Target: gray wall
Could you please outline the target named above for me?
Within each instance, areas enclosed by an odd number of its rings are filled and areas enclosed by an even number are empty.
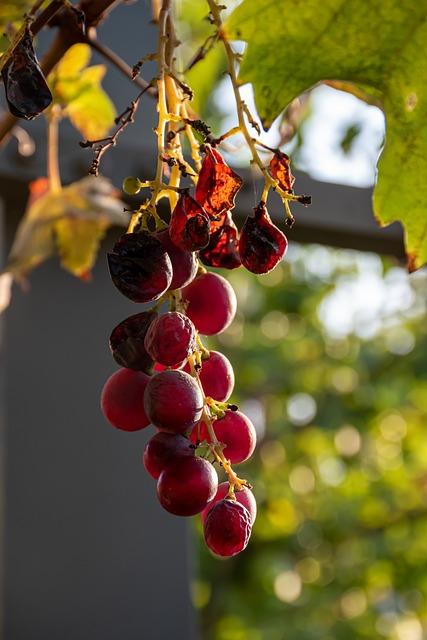
[[[1,362],[6,383],[0,407],[6,414],[6,466],[4,636],[5,640],[137,640],[191,640],[195,634],[189,591],[191,554],[188,523],[165,513],[155,498],[155,484],[141,466],[140,457],[148,433],[122,434],[106,424],[99,410],[99,395],[103,382],[115,366],[108,352],[108,333],[117,322],[134,312],[136,308],[116,291],[108,278],[105,260],[101,259],[95,271],[93,284],[83,284],[61,271],[54,260],[32,273],[30,293],[16,292],[6,317],[3,337],[7,348]],[[37,140],[37,153],[30,159],[19,158],[13,140],[0,155],[0,188],[0,198],[6,198],[9,245],[18,213],[22,215],[25,199],[25,181],[43,173],[45,165],[45,122],[42,118],[24,125]],[[152,5],[146,0],[117,7],[99,30],[100,39],[124,57],[130,65],[155,48],[156,28],[149,24]],[[142,163],[153,166],[152,130],[155,113],[155,103],[147,97],[133,125],[123,136],[121,158],[112,150],[103,166],[103,172],[113,177],[118,186],[126,173],[137,173]],[[85,174],[92,154],[78,147],[79,135],[66,125],[61,130],[61,164],[65,182]],[[139,90],[113,68],[103,83],[121,112]],[[47,47],[52,34],[47,33],[39,40],[39,53]],[[143,70],[149,79],[153,71],[153,64]]]
[[[115,369],[107,347],[109,330],[120,320],[135,311],[135,307],[113,288],[107,276],[105,261],[101,259],[90,285],[81,283],[64,273],[53,260],[32,274],[29,294],[16,293],[6,319],[5,399],[7,438],[5,546],[6,550],[5,590],[5,640],[142,640],[189,639],[193,637],[193,623],[189,595],[189,558],[187,521],[169,515],[160,508],[155,497],[155,483],[145,472],[139,460],[148,432],[126,433],[118,431],[106,424],[99,410],[99,392],[107,375]]]

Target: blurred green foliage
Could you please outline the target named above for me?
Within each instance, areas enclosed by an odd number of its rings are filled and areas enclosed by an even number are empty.
[[[373,255],[314,247],[291,246],[286,261],[268,276],[256,277],[241,270],[227,274],[239,297],[239,314],[231,328],[209,344],[225,352],[232,362],[237,376],[234,398],[255,423],[261,437],[252,460],[239,468],[239,474],[253,483],[259,511],[248,549],[238,557],[224,561],[213,558],[205,548],[198,528],[200,566],[193,587],[194,602],[199,611],[203,640],[346,640],[360,638],[389,638],[393,640],[423,640],[427,623],[427,338],[426,313],[427,273],[410,276],[398,266]]]

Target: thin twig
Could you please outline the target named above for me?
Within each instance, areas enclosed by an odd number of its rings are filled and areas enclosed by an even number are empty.
[[[60,117],[60,109],[58,105],[54,105],[48,114],[47,127],[48,125],[47,148],[47,173],[49,182],[50,193],[58,193],[61,189],[61,182],[58,155],[58,125]]]
[[[118,137],[121,135],[128,125],[134,122],[134,115],[137,110],[142,97],[152,85],[148,83],[131,103],[116,119],[116,124],[119,125],[113,134],[102,139],[89,141],[89,140],[82,141],[79,143],[82,148],[94,148],[94,156],[89,170],[89,174],[98,176],[100,163],[103,156],[108,149],[116,145]]]
[[[291,194],[282,189],[277,181],[270,174],[267,167],[266,168],[256,148],[256,142],[252,137],[249,131],[245,118],[247,118],[250,125],[255,128],[259,128],[246,104],[242,99],[236,69],[236,64],[239,58],[238,54],[233,49],[224,31],[221,16],[221,12],[224,7],[217,4],[216,0],[207,0],[211,13],[211,19],[217,30],[217,37],[223,44],[227,59],[227,68],[231,80],[235,101],[239,127],[251,152],[253,164],[257,165],[263,176],[265,182],[261,200],[266,202],[270,188],[272,189],[280,196],[285,207],[286,216],[293,220],[287,201],[296,201],[308,206],[311,202],[310,196],[299,196]]]
[[[5,52],[0,56],[0,70],[6,65],[12,56],[15,49],[29,28],[32,36],[36,35],[53,17],[64,5],[67,0],[53,0],[37,18],[34,17],[40,6],[41,2],[38,0],[37,1],[26,15],[24,15],[24,22],[20,29],[16,33],[11,43]]]
[[[152,96],[156,96],[157,92],[156,88],[141,77],[137,75],[134,75],[133,70],[125,61],[112,50],[98,41],[98,40],[88,35],[84,40],[89,45],[128,78],[134,82],[138,86],[142,89],[146,89],[148,94]]]
[[[44,1],[45,0],[37,0],[33,6],[31,8],[27,14],[27,16],[31,18],[32,17],[37,13]]]
[[[71,46],[81,41],[82,37],[82,32],[81,25],[78,25],[75,20],[75,12],[69,13],[61,22],[60,28],[54,40],[42,60],[40,66],[46,78],[62,58]],[[117,0],[82,0],[77,8],[83,11],[86,17],[86,27],[89,31],[90,26],[95,26],[106,14],[106,12],[117,4]],[[56,13],[63,7],[67,8],[68,4],[62,0],[53,0],[50,5],[46,8],[32,24],[32,34],[36,33],[49,22]],[[17,120],[17,118],[10,113],[6,113],[0,120],[0,146],[4,142]],[[0,65],[4,60],[4,54],[0,61]]]
[[[200,47],[195,54],[185,70],[185,73],[192,69],[197,63],[204,59],[209,52],[213,47],[218,40],[218,36],[219,35],[215,34],[210,35]]]

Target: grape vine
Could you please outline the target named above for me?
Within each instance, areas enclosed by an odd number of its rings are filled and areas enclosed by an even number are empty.
[[[98,139],[81,141],[80,146],[94,150],[89,175],[98,176],[104,154],[116,145],[123,130],[130,125],[145,93],[157,100],[156,164],[153,178],[126,177],[122,189],[131,196],[143,191],[145,198],[132,216],[127,230],[108,253],[108,267],[114,285],[124,296],[138,304],[153,303],[152,308],[130,316],[113,329],[110,338],[111,353],[121,368],[110,376],[101,393],[101,408],[107,420],[120,430],[136,431],[153,425],[158,431],[148,442],[142,459],[149,474],[157,480],[157,495],[162,506],[174,515],[189,516],[201,513],[206,543],[215,555],[233,556],[247,546],[256,514],[256,503],[248,480],[240,477],[232,467],[249,459],[256,446],[256,431],[250,420],[230,400],[234,385],[233,367],[224,354],[209,350],[201,337],[219,334],[229,326],[236,314],[237,300],[234,290],[225,278],[205,267],[232,269],[243,267],[256,274],[267,274],[284,258],[288,243],[285,235],[271,220],[266,205],[272,191],[282,200],[285,224],[290,228],[295,221],[289,203],[310,204],[310,196],[296,195],[288,156],[278,149],[270,149],[259,139],[260,129],[241,95],[237,74],[239,58],[227,36],[221,17],[224,7],[213,0],[207,0],[208,19],[212,27],[209,43],[223,45],[239,124],[215,138],[209,125],[196,115],[191,106],[193,92],[176,66],[176,50],[180,45],[175,34],[173,0],[153,4],[158,36],[156,52],[146,55],[131,68],[95,39],[92,28],[112,4],[112,0],[101,0],[89,5],[83,0],[78,7],[54,0],[43,11],[38,0],[0,62],[10,112],[13,116],[31,120],[45,110],[48,126],[47,180],[42,183],[52,203],[63,194],[58,159],[58,124],[67,112],[67,99],[61,91],[61,68],[49,86],[45,77],[74,43],[93,48],[137,84],[141,90],[128,107],[115,118],[116,128],[112,134],[101,137],[107,129],[101,127]],[[231,215],[244,180],[226,163],[220,149],[224,141],[237,134],[242,135],[251,155],[253,166],[262,173],[264,184],[260,201],[239,232]],[[39,64],[34,50],[33,34],[55,16],[62,28],[73,25],[61,45]],[[149,82],[139,76],[146,60],[156,61],[157,73]],[[217,468],[226,474],[227,482],[219,484]],[[84,63],[74,63],[74,73],[78,77]],[[191,67],[203,56],[203,50],[194,56]],[[270,153],[270,163],[265,165],[262,153]],[[85,49],[78,52],[85,59]]]
[[[101,406],[107,419],[117,428],[132,431],[154,425],[158,430],[145,447],[143,462],[148,473],[157,480],[157,494],[161,505],[173,515],[188,516],[201,513],[206,544],[218,556],[233,556],[247,547],[256,514],[256,504],[250,483],[236,474],[232,466],[246,461],[255,450],[256,432],[250,420],[229,400],[234,384],[233,368],[225,355],[208,349],[201,337],[221,333],[231,324],[236,312],[236,294],[226,279],[204,267],[238,268],[242,265],[254,273],[261,274],[270,272],[284,256],[287,248],[287,237],[270,219],[266,206],[270,191],[276,192],[283,202],[286,222],[290,227],[294,220],[288,202],[310,203],[310,197],[294,195],[288,156],[280,151],[268,149],[273,154],[269,165],[265,167],[257,148],[266,146],[250,134],[249,127],[259,130],[247,106],[241,98],[236,69],[239,60],[223,29],[220,6],[213,0],[208,0],[209,17],[214,29],[211,39],[223,43],[228,62],[228,72],[233,89],[239,125],[215,139],[208,125],[196,118],[191,109],[192,92],[176,71],[174,51],[177,44],[173,24],[172,0],[163,0],[158,17],[158,45],[156,55],[157,75],[149,84],[156,88],[158,119],[156,128],[157,156],[155,175],[152,180],[129,177],[124,180],[124,190],[133,195],[148,188],[149,194],[133,214],[127,233],[120,238],[108,255],[111,279],[121,293],[136,303],[154,303],[151,309],[127,318],[113,330],[110,340],[112,354],[120,367],[107,381],[102,392]],[[243,134],[253,160],[265,179],[260,202],[239,233],[231,215],[243,181],[226,162],[218,149],[223,141],[237,133]],[[115,143],[120,127],[110,139],[85,144],[95,147],[95,174],[104,150]],[[170,218],[167,223],[159,202],[167,200]],[[219,484],[216,468],[222,469],[228,481]],[[184,137],[190,150],[190,159],[185,158]]]

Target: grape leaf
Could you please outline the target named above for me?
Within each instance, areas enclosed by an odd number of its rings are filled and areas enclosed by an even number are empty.
[[[27,273],[58,250],[62,266],[73,274],[83,279],[87,279],[95,260],[99,243],[108,227],[113,224],[125,226],[128,220],[123,211],[123,204],[117,197],[116,191],[106,178],[86,177],[65,187],[58,193],[52,193],[47,190],[47,179],[41,178],[30,185],[30,196],[26,213],[20,223],[4,272],[12,273],[15,279],[19,281],[25,280]]]
[[[426,215],[427,185],[427,91],[424,84],[427,71],[427,1],[415,3],[411,0],[365,0],[327,0],[319,4],[316,0],[282,0],[260,0],[256,3],[245,0],[232,15],[226,27],[230,38],[245,40],[248,45],[240,72],[240,81],[253,83],[258,110],[265,126],[269,126],[275,117],[296,97],[319,82],[328,81],[338,88],[349,91],[381,107],[385,112],[387,127],[386,143],[378,165],[378,180],[374,194],[374,213],[382,226],[399,219],[404,227],[409,269],[418,268],[427,262],[427,222]]]
[[[96,139],[104,137],[113,124],[116,114],[115,108],[109,97],[100,86],[107,68],[103,65],[98,65],[87,67],[91,56],[89,44],[76,44],[68,50],[58,65],[49,80],[55,103],[62,105],[64,109],[64,115],[68,116],[73,125],[86,139]]]

